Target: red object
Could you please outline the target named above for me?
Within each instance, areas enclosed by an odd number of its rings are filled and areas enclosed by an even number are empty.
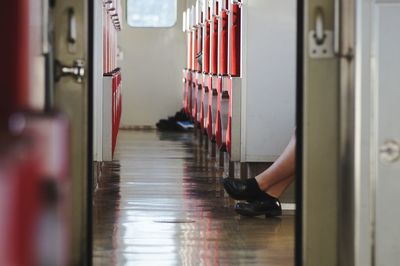
[[[199,70],[199,66],[197,58],[197,56],[199,49],[199,28],[196,28],[194,32],[194,55],[193,60],[194,60],[193,64],[194,66],[194,70],[197,71]]]
[[[240,71],[241,65],[241,9],[238,4],[233,4],[232,7],[232,23],[233,21],[230,31],[231,31],[230,46],[230,61],[231,59],[229,74],[234,77],[239,77],[241,73]]]
[[[210,22],[206,22],[205,31],[206,29],[205,38],[204,48],[203,55],[203,69],[205,73],[209,73],[210,71]]]
[[[121,72],[117,66],[117,32],[120,30],[115,27],[113,20],[113,16],[115,20],[116,15],[120,16],[120,4],[119,0],[112,0],[112,5],[116,11],[107,11],[107,5],[103,7],[103,74],[106,76],[111,76],[112,78],[112,97],[113,98],[109,100],[112,101],[112,154],[114,155],[120,123],[122,110],[121,76]]]
[[[117,69],[114,73],[112,79],[112,154],[114,155],[115,150],[117,142],[117,139],[119,131],[121,117],[122,111],[122,99],[121,82],[122,78],[121,77],[121,73],[119,69]]]
[[[214,95],[215,93],[212,87],[212,79],[211,76],[208,80],[209,96],[208,103],[207,119],[206,123],[207,131],[208,138],[211,139],[214,137],[213,126],[213,115],[212,111],[213,101]]]
[[[203,70],[205,73],[209,73],[210,71],[210,31],[211,25],[209,21],[210,17],[210,6],[208,9],[208,14],[207,19],[205,23],[205,29],[204,27],[205,33],[205,40],[203,50]]]
[[[67,121],[64,117],[57,115],[23,114],[12,115],[10,120],[12,125],[21,125],[13,130],[21,136],[18,142],[11,142],[9,152],[0,154],[0,188],[5,189],[1,195],[0,235],[3,237],[0,241],[0,265],[67,265],[70,228],[69,220],[70,206],[69,201],[71,197],[68,189],[71,185],[68,172],[69,164],[69,129]]]
[[[212,49],[211,68],[211,73],[215,75],[219,74],[218,73],[218,18],[214,16],[212,24],[213,22],[214,24],[213,29],[212,33],[211,33],[213,37],[211,42],[210,47]]]
[[[221,148],[223,144],[222,135],[222,130],[223,132],[222,125],[221,114],[221,110],[222,102],[221,104],[222,98],[222,77],[218,77],[217,89],[218,93],[217,104],[217,109],[215,129],[215,133],[216,143],[219,149],[220,148]]]
[[[0,8],[0,31],[4,39],[0,43],[0,55],[1,61],[0,68],[0,72],[2,76],[0,80],[0,123],[4,125],[6,122],[9,114],[18,109],[29,109],[29,68],[30,64],[29,55],[29,8],[30,0],[14,0],[8,2],[6,7]]]
[[[205,113],[207,106],[205,106],[206,96],[207,91],[208,93],[208,86],[207,82],[208,78],[203,77],[202,88],[201,103],[200,112],[200,116],[199,120],[201,131],[204,131],[205,129]]]
[[[116,14],[111,11],[107,11],[107,7],[104,6],[103,9],[103,73],[106,74],[113,73],[111,72],[117,68],[117,30],[114,25],[112,18]],[[113,6],[120,12],[119,5],[119,1],[113,1]]]
[[[227,70],[228,62],[228,15],[227,11],[222,11],[221,18],[222,27],[220,39],[219,54],[219,75],[227,75],[228,73],[228,68]]]
[[[198,65],[198,72],[203,72],[203,62],[204,58],[203,51],[203,27],[200,27],[199,30],[199,40],[198,55],[201,56],[201,64],[197,59]]]

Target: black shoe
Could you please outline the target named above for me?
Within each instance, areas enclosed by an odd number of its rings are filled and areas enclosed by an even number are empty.
[[[249,201],[274,199],[269,195],[261,190],[255,178],[251,178],[244,181],[239,179],[231,178],[225,178],[223,181],[224,187],[226,191],[233,199],[240,200],[245,200]]]
[[[245,216],[253,217],[255,216],[264,215],[267,217],[272,217],[281,216],[282,214],[281,204],[279,200],[275,198],[271,199],[251,202],[241,202],[236,204],[235,207],[235,211],[239,214]]]

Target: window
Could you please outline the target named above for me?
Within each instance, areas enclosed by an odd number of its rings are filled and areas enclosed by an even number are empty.
[[[127,22],[129,26],[136,27],[172,27],[176,23],[177,17],[177,0],[127,0]]]

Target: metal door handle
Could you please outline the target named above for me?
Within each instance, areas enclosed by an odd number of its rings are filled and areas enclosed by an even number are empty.
[[[340,55],[340,23],[341,11],[340,13],[341,5],[340,0],[335,0],[334,5],[334,54],[336,55]]]
[[[55,79],[57,83],[62,77],[64,77],[69,76],[75,78],[75,79],[78,83],[82,83],[83,79],[85,76],[85,70],[84,65],[85,65],[83,60],[75,60],[73,66],[67,66],[63,65],[58,61],[55,62]]]
[[[75,44],[77,39],[77,26],[75,12],[73,8],[69,8],[68,11],[68,43],[73,44]]]
[[[318,7],[316,10],[315,29],[315,38],[317,45],[322,45],[325,41],[326,37],[324,23],[324,15],[323,11],[321,7]]]

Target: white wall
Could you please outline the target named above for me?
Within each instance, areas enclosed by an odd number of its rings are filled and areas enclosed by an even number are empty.
[[[140,126],[154,126],[159,119],[165,118],[169,115],[174,115],[176,111],[182,108],[182,79],[181,74],[185,61],[185,35],[182,31],[182,13],[186,5],[186,0],[178,0],[177,24],[171,28],[132,28],[126,24],[126,15],[123,20],[123,29],[119,36],[119,45],[123,53],[123,59],[120,65],[122,69],[123,89],[123,112],[122,116],[121,127]],[[126,14],[126,0],[123,0],[124,14]]]

